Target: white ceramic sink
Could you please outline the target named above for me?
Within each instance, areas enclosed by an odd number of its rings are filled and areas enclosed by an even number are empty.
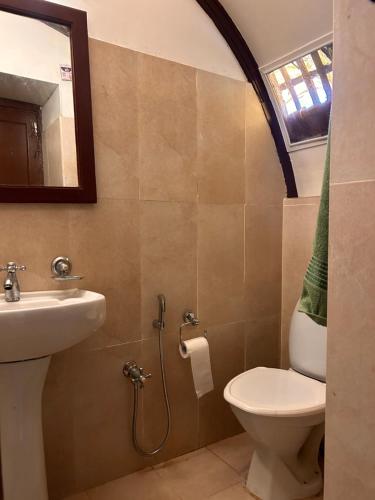
[[[1,461],[4,500],[48,500],[44,453],[41,407],[42,392],[52,354],[70,347],[84,340],[104,323],[106,314],[105,297],[100,294],[83,290],[69,290],[22,293],[20,302],[5,302],[4,295],[0,295],[0,427]]]
[[[70,347],[86,338],[101,326],[105,319],[105,297],[99,293],[76,289],[70,290],[22,293],[20,302],[5,302],[4,295],[0,294],[0,362],[8,362],[33,359],[47,356]]]

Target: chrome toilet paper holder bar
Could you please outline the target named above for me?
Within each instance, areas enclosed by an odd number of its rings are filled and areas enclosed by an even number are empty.
[[[192,311],[186,311],[183,315],[183,322],[180,326],[179,331],[179,342],[181,347],[183,347],[182,330],[183,328],[187,326],[191,326],[195,327],[199,325],[200,321],[199,320]],[[204,332],[204,336],[207,340],[207,331],[205,328]]]

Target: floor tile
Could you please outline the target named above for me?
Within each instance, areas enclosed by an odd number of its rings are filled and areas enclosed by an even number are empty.
[[[209,500],[255,500],[255,497],[250,494],[242,484],[238,484],[236,485],[221,491],[209,497]]]
[[[175,494],[175,498],[181,498],[181,500],[191,500],[206,499],[216,493],[240,482],[241,478],[232,468],[227,465],[215,455],[207,450],[202,451],[204,452],[192,456],[187,460],[170,461],[155,470],[159,475],[168,484]]]
[[[129,498],[138,498],[144,500],[180,500],[180,498],[172,489],[168,482],[162,478],[153,470],[148,470],[137,472],[88,491],[88,500],[125,500]]]
[[[251,458],[253,450],[253,447],[250,439],[247,433],[242,433],[210,445],[207,448],[233,468],[241,475],[246,475],[249,468]]]
[[[246,477],[253,448],[246,432],[213,444],[206,448],[202,448],[163,463],[123,477],[82,493],[71,496],[64,500],[126,500],[130,498],[138,498],[142,500],[259,500],[246,489],[244,479]],[[323,493],[304,500],[323,500]]]

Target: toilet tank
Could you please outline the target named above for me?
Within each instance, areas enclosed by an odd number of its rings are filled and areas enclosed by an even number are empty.
[[[289,334],[289,355],[291,368],[300,373],[318,380],[326,381],[326,363],[327,341],[327,328],[317,324],[307,315],[298,311],[299,301],[294,310],[292,317]]]

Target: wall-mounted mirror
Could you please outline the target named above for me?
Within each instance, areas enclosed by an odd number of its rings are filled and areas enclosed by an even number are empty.
[[[0,3],[0,202],[96,202],[95,171],[93,149],[86,13],[41,0],[10,0]]]

